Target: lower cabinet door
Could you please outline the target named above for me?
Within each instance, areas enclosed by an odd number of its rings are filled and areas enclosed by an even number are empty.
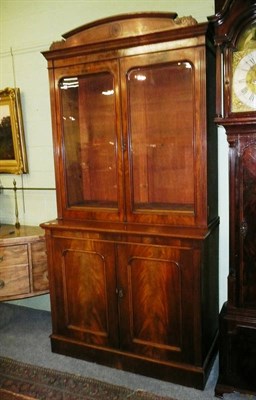
[[[199,269],[200,261],[200,252],[189,248],[182,249],[165,246],[158,246],[135,244],[119,244],[118,249],[118,283],[121,349],[155,359],[179,361],[194,362],[195,354],[195,337],[200,338],[200,299]]]
[[[53,263],[51,273],[52,287],[55,293],[52,293],[54,333],[95,346],[110,347],[156,360],[194,363],[198,340],[201,336],[200,295],[200,250],[191,247],[181,248],[168,246],[111,242],[85,239],[53,238]]]
[[[56,333],[76,339],[81,340],[89,344],[116,347],[118,346],[117,300],[116,291],[115,256],[115,249],[113,244],[104,242],[88,240],[55,238],[53,245],[54,252],[53,254],[54,264],[52,267],[52,274],[54,290],[53,303],[54,304],[53,311],[55,315],[53,319],[57,322],[55,327]]]

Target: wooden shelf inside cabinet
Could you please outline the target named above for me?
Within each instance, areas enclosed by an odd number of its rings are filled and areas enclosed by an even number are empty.
[[[0,301],[7,300],[24,298],[47,293],[49,292],[46,250],[44,232],[40,227],[34,226],[21,226],[18,230],[12,225],[4,225],[0,227]]]

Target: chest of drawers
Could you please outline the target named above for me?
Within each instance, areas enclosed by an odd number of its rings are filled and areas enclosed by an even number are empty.
[[[5,225],[0,227],[0,301],[23,298],[43,294],[48,292],[48,281],[47,264],[45,242],[44,233],[41,228],[32,226],[22,226],[17,230],[11,225]]]

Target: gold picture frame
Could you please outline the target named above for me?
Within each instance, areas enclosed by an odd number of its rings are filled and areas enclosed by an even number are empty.
[[[21,107],[20,92],[19,88],[5,88],[4,90],[0,90],[0,173],[18,174],[27,173],[28,171],[24,132]]]

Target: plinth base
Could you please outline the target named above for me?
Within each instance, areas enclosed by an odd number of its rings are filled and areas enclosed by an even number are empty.
[[[216,397],[222,397],[224,393],[238,392],[256,395],[256,310],[230,309],[225,302],[220,315],[220,328],[219,333],[220,337],[219,350],[220,355],[219,364],[219,376],[215,391]]]

